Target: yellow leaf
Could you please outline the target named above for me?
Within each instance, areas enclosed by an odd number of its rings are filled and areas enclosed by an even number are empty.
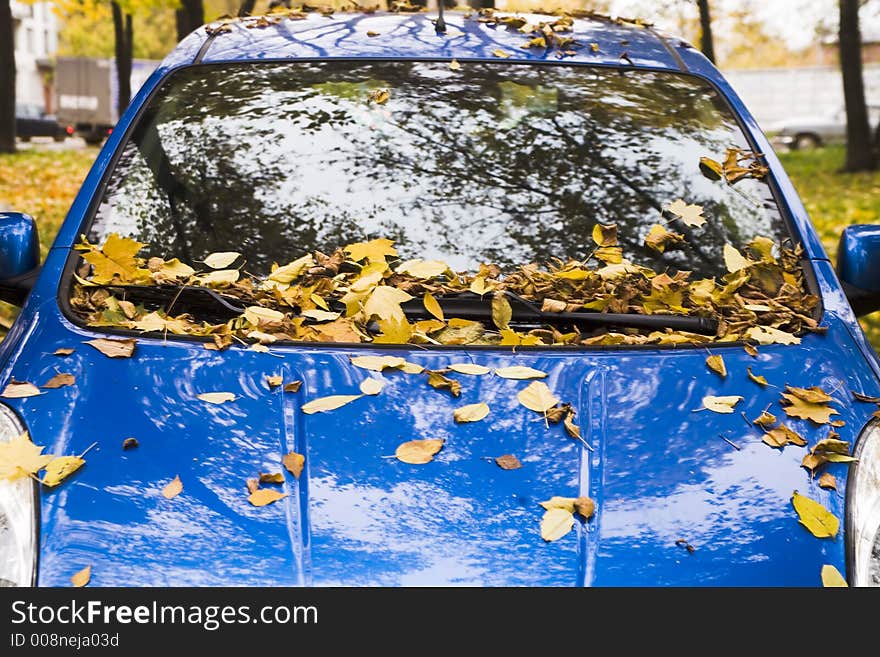
[[[734,413],[734,406],[744,398],[740,396],[706,396],[702,398],[703,408],[717,413],[726,414]]]
[[[618,245],[618,226],[615,224],[607,224],[596,223],[593,227],[591,234],[594,243],[599,247],[613,247]]]
[[[276,324],[282,321],[285,317],[284,313],[272,309],[259,306],[250,306],[245,309],[243,314],[246,320],[252,325],[256,327],[262,324]]]
[[[466,363],[460,364],[451,364],[447,368],[458,373],[472,375],[483,375],[487,374],[491,371],[490,368],[479,365]]]
[[[48,487],[54,487],[61,483],[64,479],[77,470],[85,463],[85,460],[77,456],[64,456],[53,458],[46,466],[45,473],[41,482]]]
[[[314,303],[320,308],[324,310],[329,310],[329,307],[326,302],[324,298],[316,294],[311,294],[309,298]]]
[[[441,322],[444,321],[444,313],[439,303],[434,296],[427,292],[423,296],[423,304],[426,310],[434,317]]]
[[[368,318],[374,316],[380,319],[401,318],[406,319],[400,304],[414,298],[407,293],[397,288],[389,286],[379,285],[374,288],[364,306],[364,313]]]
[[[266,375],[266,381],[270,388],[274,388],[282,385],[283,381],[283,375]]]
[[[619,265],[623,263],[622,252],[622,247],[599,247],[593,254],[596,258],[606,263],[609,263],[615,265]]]
[[[763,438],[763,442],[773,447],[783,447],[788,444],[793,444],[799,446],[805,446],[808,442],[799,434],[782,423],[780,426],[772,429],[766,433]]]
[[[68,356],[74,353],[75,349],[71,348],[60,348],[53,351],[53,355],[64,357]]]
[[[495,285],[487,281],[484,276],[476,276],[470,284],[469,289],[472,292],[478,295],[482,296],[489,292],[493,291],[495,289]]]
[[[89,582],[91,577],[91,566],[89,565],[76,573],[70,578],[73,586],[79,588],[86,586]]]
[[[370,241],[354,243],[344,247],[343,249],[350,259],[356,262],[366,259],[370,261],[380,261],[384,262],[386,256],[398,256],[397,250],[394,248],[392,239],[381,238]]]
[[[830,416],[834,414],[840,414],[836,410],[824,404],[811,403],[799,398],[792,394],[782,393],[782,397],[788,405],[783,406],[783,409],[788,416],[807,419],[816,424],[826,424],[830,422]]]
[[[819,477],[818,484],[821,488],[837,490],[837,482],[835,476],[830,474],[826,472]]]
[[[30,439],[29,433],[25,432],[15,438],[8,441],[0,441],[0,480],[14,481],[34,474],[52,460],[52,455],[42,454],[44,447],[35,445]]]
[[[162,489],[162,495],[167,499],[172,499],[181,493],[183,489],[183,484],[178,475]]]
[[[268,277],[268,281],[272,283],[267,287],[277,287],[273,284],[280,284],[281,287],[288,285],[294,280],[303,274],[309,268],[315,265],[312,255],[307,254],[295,260],[282,266],[274,266]]]
[[[404,358],[392,356],[357,356],[350,358],[350,362],[355,366],[374,371],[380,372],[387,368],[395,369],[403,367],[406,362]]]
[[[177,257],[167,261],[163,261],[159,269],[155,274],[159,276],[157,280],[166,279],[186,279],[195,274],[195,270],[187,264],[182,263]]]
[[[449,63],[449,68],[454,71],[458,71],[461,70],[461,64],[455,59],[454,59]]]
[[[703,207],[698,205],[688,204],[683,199],[677,199],[668,206],[667,210],[677,218],[690,227],[701,227],[707,222],[703,215]]]
[[[505,330],[509,328],[509,323],[512,317],[512,309],[506,296],[503,292],[499,291],[493,295],[492,306],[492,321],[499,330]]]
[[[300,315],[317,322],[330,322],[340,318],[340,312],[330,312],[318,309],[310,309],[301,311]]]
[[[135,255],[146,245],[129,238],[122,238],[116,233],[111,233],[107,238],[104,244],[100,249],[90,245],[82,255],[83,259],[90,263],[93,268],[92,280],[97,283],[109,283],[115,280],[123,282],[135,282],[142,279],[148,274],[148,270],[140,270]]]
[[[510,58],[511,56],[510,54],[505,51],[501,49],[494,49],[491,54],[495,57],[500,58]]]
[[[441,275],[449,270],[449,266],[444,262],[437,260],[428,260],[415,259],[402,262],[395,271],[400,274],[407,274],[416,278],[423,279],[431,279]]]
[[[667,247],[682,243],[685,240],[683,235],[669,231],[662,224],[654,224],[645,238],[645,245],[650,248],[660,253],[664,253]]]
[[[8,399],[23,398],[41,395],[40,390],[33,384],[26,382],[18,382],[14,381],[6,385],[1,396]]]
[[[250,494],[248,498],[249,503],[256,507],[262,507],[282,499],[288,496],[288,493],[283,493],[273,489],[258,489]]]
[[[572,513],[574,512],[574,506],[577,498],[564,497],[558,496],[553,496],[548,500],[538,503],[546,510],[557,509],[562,509]]]
[[[749,379],[754,382],[763,387],[769,385],[765,377],[760,375],[756,375],[752,373],[751,367],[747,367],[747,374]]]
[[[115,340],[100,338],[87,341],[84,343],[93,347],[106,356],[113,358],[127,358],[132,356],[135,350],[137,340],[131,338],[119,340]]]
[[[307,414],[311,414],[330,411],[337,409],[362,397],[364,395],[334,395],[316,399],[306,403],[302,407],[302,411]]]
[[[376,104],[383,105],[390,99],[390,91],[387,89],[379,89],[372,91],[369,97],[369,100],[376,103]]]
[[[701,157],[699,163],[700,169],[704,176],[712,180],[721,180],[724,175],[722,164],[713,159],[706,157]]]
[[[463,406],[454,410],[453,415],[455,422],[462,423],[466,423],[479,421],[483,419],[489,414],[490,410],[489,406],[485,403],[480,403],[472,404]]]
[[[494,374],[502,378],[518,380],[538,379],[542,379],[548,376],[546,372],[528,367],[522,366],[514,366],[510,367],[495,369]]]
[[[364,395],[374,396],[380,393],[386,384],[386,382],[378,379],[368,378],[361,382],[359,388]]]
[[[413,440],[400,444],[395,451],[395,457],[402,462],[410,464],[425,464],[433,460],[434,455],[442,449],[445,441],[442,439],[424,439],[422,440]]]
[[[832,402],[833,398],[822,390],[822,389],[816,386],[809,388],[799,388],[786,385],[786,390],[787,392],[804,401],[815,404],[822,404]]]
[[[461,393],[461,385],[459,381],[445,377],[441,372],[430,371],[427,383],[435,389],[447,389],[455,397],[459,397]]]
[[[283,390],[285,392],[294,393],[298,392],[302,385],[302,381],[297,380],[284,385]]]
[[[226,402],[233,401],[237,398],[235,394],[230,392],[211,392],[207,393],[201,393],[197,395],[197,398],[202,401],[213,404],[222,404]]]
[[[294,452],[290,452],[282,458],[282,465],[297,479],[300,477],[304,466],[305,459],[304,455]]]
[[[227,268],[234,262],[241,257],[241,254],[234,252],[215,252],[207,256],[202,262],[207,266],[212,269],[218,270]]]
[[[547,385],[539,381],[535,381],[518,393],[517,398],[522,405],[531,410],[541,413],[545,413],[560,401],[550,390]]]
[[[796,345],[801,343],[801,339],[789,333],[774,328],[762,326],[753,326],[748,329],[746,333],[746,337],[764,345],[775,343],[790,345]]]
[[[284,484],[284,479],[283,474],[279,472],[271,473],[263,473],[261,472],[258,479],[259,483],[263,483]]]
[[[727,375],[727,371],[722,355],[710,355],[706,360],[707,367],[718,374],[724,379]]]
[[[822,586],[827,588],[836,587],[848,587],[847,581],[835,566],[826,564],[822,566],[821,573]]]
[[[745,258],[738,250],[729,244],[725,244],[723,248],[723,259],[728,272],[733,273],[737,272],[752,265],[753,263]]]
[[[227,269],[225,270],[218,270],[196,277],[197,282],[207,287],[218,288],[226,287],[237,282],[240,276],[240,271],[233,269]]]
[[[819,538],[832,538],[836,536],[839,528],[839,520],[833,515],[821,504],[795,491],[792,497],[792,503],[799,517],[799,521],[815,536]]]
[[[569,533],[574,527],[574,520],[573,513],[564,509],[558,508],[551,508],[545,512],[541,520],[540,529],[542,539],[548,542],[555,541]]]
[[[375,337],[372,341],[378,344],[405,344],[409,342],[413,335],[413,328],[406,319],[405,316],[401,315],[377,321],[382,334]]]

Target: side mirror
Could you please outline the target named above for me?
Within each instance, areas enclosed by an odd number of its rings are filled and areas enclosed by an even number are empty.
[[[21,305],[33,286],[39,271],[39,238],[35,222],[29,215],[13,212],[0,212],[0,299],[16,305]]]
[[[837,269],[845,293],[857,316],[865,315],[880,309],[880,225],[854,225],[846,228],[843,233],[839,244]]]

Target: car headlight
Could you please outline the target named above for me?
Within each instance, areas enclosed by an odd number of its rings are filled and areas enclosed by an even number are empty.
[[[880,586],[880,522],[880,423],[874,422],[866,427],[859,439],[853,455],[859,460],[851,466],[847,488],[848,493],[847,516],[847,535],[851,582],[854,586]]]
[[[36,572],[37,536],[36,500],[38,494],[37,483],[31,479],[23,478],[15,481],[0,480],[0,587],[23,586],[33,586]],[[0,441],[9,441],[22,434],[25,429],[15,412],[5,405],[0,404]]]

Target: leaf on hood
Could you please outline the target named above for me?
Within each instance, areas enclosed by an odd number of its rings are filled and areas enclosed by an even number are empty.
[[[284,484],[284,477],[281,472],[269,473],[265,473],[259,472],[258,479],[259,483],[263,483]]]
[[[467,363],[463,363],[459,364],[451,364],[446,367],[451,370],[458,373],[470,375],[483,375],[488,374],[491,370],[487,367],[479,365]]]
[[[560,508],[549,508],[543,515],[540,526],[540,530],[542,539],[547,542],[551,542],[560,539],[571,531],[574,526],[574,522],[573,512]]]
[[[394,456],[399,460],[405,463],[412,464],[425,464],[433,460],[434,456],[441,450],[445,442],[443,439],[422,439],[408,441],[401,444],[396,448]]]
[[[70,577],[73,587],[80,588],[85,587],[89,583],[91,576],[91,566],[87,564],[87,566]]]
[[[343,251],[348,255],[350,259],[356,262],[367,260],[374,262],[384,262],[387,255],[393,257],[399,255],[393,245],[393,240],[384,238],[380,238],[365,242],[360,242],[351,244],[343,247]]]
[[[265,489],[261,488],[251,493],[248,498],[249,503],[256,507],[262,507],[271,504],[287,497],[290,494],[271,489]]]
[[[446,389],[455,397],[459,397],[461,393],[461,386],[460,382],[445,376],[442,373],[434,371],[429,371],[427,380],[428,384],[434,388],[439,390]]]
[[[753,357],[758,357],[758,352],[757,348],[753,345],[749,344],[745,344],[743,348],[745,352],[749,355]]]
[[[432,279],[443,274],[449,270],[449,265],[443,261],[435,260],[428,260],[414,259],[403,262],[396,268],[396,272],[400,274],[407,274],[416,278],[423,279]]]
[[[511,454],[505,454],[494,459],[495,464],[505,470],[513,470],[521,468],[522,464],[516,456]]]
[[[575,498],[574,505],[574,510],[585,520],[589,520],[594,515],[595,509],[595,503],[591,498],[584,496]]]
[[[492,321],[499,330],[504,330],[509,328],[509,323],[512,317],[512,309],[504,292],[499,291],[494,294],[492,302]]]
[[[510,58],[511,54],[508,53],[502,49],[494,49],[491,53],[494,57],[501,58]]]
[[[136,438],[132,437],[124,439],[122,445],[122,449],[125,451],[138,447],[139,443]]]
[[[57,348],[53,353],[53,355],[64,357],[68,356],[74,353],[75,349],[71,348]]]
[[[78,456],[63,456],[53,458],[45,467],[45,472],[40,482],[48,487],[54,487],[61,483],[64,479],[77,470],[85,464],[85,460]]]
[[[211,269],[220,270],[225,269],[241,257],[241,254],[236,252],[215,252],[207,256],[202,262]]]
[[[374,371],[380,372],[386,368],[395,369],[403,367],[406,362],[404,358],[392,356],[357,356],[350,358],[350,362],[355,366]]]
[[[765,410],[760,415],[760,416],[752,421],[753,424],[758,426],[765,427],[769,427],[776,424],[777,420],[776,416],[772,414]]]
[[[583,440],[580,431],[580,427],[574,423],[575,412],[570,406],[563,421],[563,425],[566,432],[572,439]]]
[[[259,488],[259,480],[256,478],[247,478],[246,481],[246,486],[249,494],[256,492]]]
[[[815,404],[824,404],[833,401],[832,397],[826,393],[820,388],[816,386],[809,388],[799,388],[786,385],[787,392],[804,401]]]
[[[741,396],[705,396],[702,400],[704,409],[723,414],[729,414],[734,412],[734,406],[745,398]]]
[[[444,321],[444,314],[442,308],[436,298],[426,291],[423,298],[423,304],[428,313],[441,322]]]
[[[821,504],[794,491],[791,499],[800,521],[813,535],[819,538],[833,538],[837,535],[839,527],[839,520],[833,515]]]
[[[85,343],[93,347],[106,356],[112,358],[130,358],[134,353],[137,342],[137,340],[132,338],[123,339],[119,340],[113,339],[98,338],[93,340],[85,341]]]
[[[10,399],[23,398],[41,395],[40,389],[31,383],[14,381],[6,385],[0,397]]]
[[[545,383],[539,381],[535,381],[518,393],[517,398],[521,404],[527,408],[536,412],[544,414],[560,401],[552,392]]]
[[[751,367],[747,367],[747,374],[749,379],[759,385],[765,387],[769,385],[765,377],[761,375],[755,375],[752,371]]]
[[[722,355],[710,355],[706,360],[706,364],[709,369],[718,374],[724,379],[727,375],[727,371]]]
[[[15,438],[8,441],[0,441],[0,480],[14,481],[21,478],[26,478],[34,474],[52,460],[52,455],[42,453],[44,447],[35,445],[30,439],[29,433],[25,432]]]
[[[301,387],[303,382],[300,380],[298,380],[284,385],[283,390],[284,392],[295,393],[299,391]]]
[[[799,434],[785,425],[781,425],[766,432],[762,441],[772,447],[783,447],[789,444],[793,444],[799,446],[803,446],[807,445],[807,441]]]
[[[703,212],[704,208],[698,205],[688,204],[683,199],[676,199],[665,209],[688,226],[694,228],[702,227],[706,222]]]
[[[835,476],[830,474],[826,472],[821,475],[818,480],[818,484],[821,488],[826,489],[830,489],[837,490],[837,482]]]
[[[382,380],[373,378],[367,378],[361,382],[359,388],[364,395],[373,396],[378,395],[382,390],[386,384],[386,382]]]
[[[826,424],[830,422],[831,415],[840,413],[826,404],[812,403],[804,400],[792,394],[786,393],[781,393],[784,403],[783,409],[788,416],[807,419],[816,424]]]
[[[485,418],[489,414],[490,410],[489,406],[485,403],[481,402],[464,406],[453,410],[453,416],[456,423],[466,423],[479,421]]]
[[[267,385],[271,388],[275,388],[281,386],[283,382],[283,375],[266,375],[266,381]]]
[[[853,398],[857,401],[868,403],[880,404],[880,397],[866,395],[855,391],[851,391]]]
[[[737,272],[750,266],[754,263],[746,258],[735,248],[729,244],[725,244],[723,248],[723,259],[728,272],[733,273]]]
[[[766,345],[775,343],[789,345],[796,345],[801,343],[801,338],[780,330],[774,328],[763,326],[752,326],[746,332],[746,337],[755,341],[762,345]]]
[[[547,373],[533,368],[522,366],[514,366],[510,367],[500,368],[494,370],[494,375],[507,379],[521,380],[536,379],[542,379],[548,377]]]
[[[210,392],[208,393],[201,393],[197,395],[197,399],[212,404],[222,404],[226,402],[234,401],[237,397],[234,393],[228,392]]]
[[[301,409],[306,414],[311,414],[335,410],[354,401],[364,396],[360,394],[358,395],[333,395],[315,399],[302,405]]]
[[[847,581],[835,566],[826,564],[822,566],[821,573],[821,579],[823,586],[827,588],[840,587],[848,587]]]
[[[666,227],[660,224],[653,224],[646,237],[644,242],[647,247],[663,254],[667,248],[684,242],[684,236],[678,233],[672,232],[666,229]]]
[[[282,457],[282,465],[298,480],[304,468],[305,459],[304,455],[294,452],[290,452]]]
[[[181,493],[183,489],[183,484],[178,474],[173,480],[164,486],[161,492],[166,499],[173,499]]]

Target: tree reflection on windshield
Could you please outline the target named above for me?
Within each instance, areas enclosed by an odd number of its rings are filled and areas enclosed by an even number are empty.
[[[273,262],[285,263],[306,252],[378,237],[394,238],[401,256],[444,259],[455,269],[474,269],[483,261],[509,266],[555,258],[587,259],[592,249],[591,231],[596,222],[619,224],[620,243],[627,258],[660,271],[669,266],[707,277],[725,273],[721,253],[725,241],[740,246],[757,235],[784,238],[785,229],[766,182],[746,179],[732,186],[702,177],[698,165],[701,155],[721,159],[727,146],[747,146],[734,117],[707,83],[680,74],[556,65],[463,62],[461,71],[452,71],[446,63],[397,61],[211,65],[177,71],[153,100],[118,163],[90,233],[93,242],[115,231],[149,243],[152,254],[193,262],[214,251],[238,250],[248,258],[247,270],[265,274]],[[651,225],[666,222],[660,211],[677,198],[704,206],[707,225],[693,230],[674,221],[670,228],[687,236],[683,248],[661,254],[643,246]],[[383,88],[391,92],[387,103],[370,102],[371,93]]]

